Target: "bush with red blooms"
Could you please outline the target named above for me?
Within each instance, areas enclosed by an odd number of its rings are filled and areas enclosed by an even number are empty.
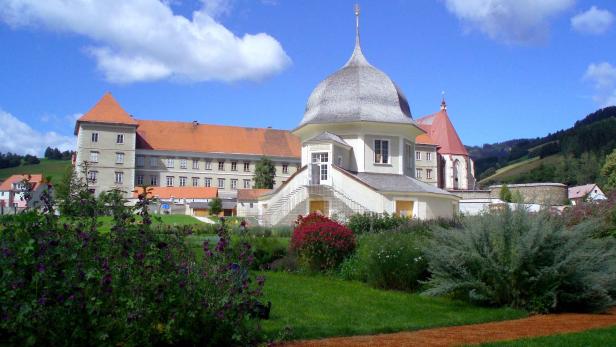
[[[353,233],[350,229],[343,225],[326,217],[316,213],[312,213],[304,217],[298,217],[291,241],[291,246],[292,250],[296,251],[299,257],[301,265],[311,271],[320,271],[332,269],[339,265],[345,258],[353,252],[356,246],[355,238]]]

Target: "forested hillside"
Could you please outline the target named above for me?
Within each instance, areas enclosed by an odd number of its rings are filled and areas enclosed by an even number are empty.
[[[595,182],[601,183],[602,177],[598,174],[606,156],[616,147],[616,107],[612,106],[597,111],[576,122],[573,127],[550,134],[544,137],[532,139],[519,139],[480,146],[468,147],[469,152],[475,163],[476,175],[481,181],[482,185],[498,182],[516,183],[533,182],[560,182],[571,185]],[[516,169],[510,171],[510,167]]]

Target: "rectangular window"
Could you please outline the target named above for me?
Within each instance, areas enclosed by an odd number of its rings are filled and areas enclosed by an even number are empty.
[[[232,190],[236,190],[237,189],[237,185],[238,181],[237,179],[231,179],[231,188]]]
[[[375,140],[374,143],[374,162],[378,164],[388,164],[389,160],[389,141],[387,140]]]
[[[96,183],[97,179],[97,171],[89,171],[88,174],[88,182],[91,183]]]
[[[98,156],[99,152],[97,151],[91,151],[90,154],[90,161],[96,163],[98,162]]]
[[[412,152],[412,146],[409,144],[405,144],[405,150],[406,154],[405,159],[406,157],[406,167],[407,169],[411,169],[413,165]]]
[[[168,158],[167,160],[166,167],[169,168],[174,168],[174,159],[172,158]]]
[[[166,184],[168,187],[172,187],[174,183],[174,177],[172,176],[166,176]]]
[[[194,187],[198,187],[199,185],[199,178],[197,177],[192,177],[192,186]]]
[[[185,159],[180,159],[180,168],[182,169],[186,169],[187,167],[187,160]]]
[[[158,186],[158,176],[154,175],[151,175],[150,178],[150,185],[153,186]]]
[[[124,162],[124,153],[119,152],[117,153],[116,154],[116,164],[123,164]]]
[[[420,151],[416,151],[415,154],[415,159],[417,160],[421,160],[421,153]]]
[[[283,164],[282,167],[282,173],[284,174],[288,174],[288,164]]]
[[[246,189],[250,189],[251,181],[250,179],[244,179],[243,182],[243,188]]]
[[[244,172],[250,172],[250,162],[244,162],[243,165]]]
[[[421,179],[422,177],[422,169],[416,169],[416,177],[414,178]]]
[[[205,170],[211,170],[211,160],[206,160],[205,163]]]
[[[233,161],[232,163],[231,161],[231,171],[237,171],[237,162]]]
[[[136,166],[139,167],[143,167],[145,164],[145,158],[142,156],[137,156],[136,159]]]
[[[95,143],[98,142],[98,133],[94,132],[96,133],[92,133],[91,136],[91,142]]]
[[[116,143],[119,144],[123,144],[124,142],[124,135],[122,134],[117,134],[117,138]]]
[[[144,182],[144,176],[142,175],[137,175],[136,178],[136,184],[139,186],[143,186]]]
[[[157,166],[158,168],[158,161],[156,157],[150,157],[150,167],[156,168]]]
[[[220,171],[224,171],[224,161],[219,161],[218,164],[218,170]]]
[[[220,178],[218,180],[218,188],[224,189],[225,185],[225,180],[226,179]]]
[[[431,179],[432,177],[432,169],[427,169],[426,172],[426,177],[427,179]]]
[[[186,186],[187,178],[188,177],[184,177],[183,176],[179,177],[179,186],[182,187]]]
[[[429,161],[431,160],[431,154],[433,153],[429,152],[426,152],[426,160]]]
[[[195,169],[199,169],[199,160],[195,159],[193,159],[192,164],[192,168]]]
[[[123,172],[115,172],[115,183],[118,184],[122,184],[123,182]]]
[[[211,187],[211,178],[206,177],[205,179],[204,177],[204,186],[207,187]]]
[[[328,153],[326,152],[320,152],[318,153],[312,153],[312,163],[317,165],[319,166],[320,174],[320,179],[321,181],[329,179],[328,178],[328,168],[327,163],[329,162]]]

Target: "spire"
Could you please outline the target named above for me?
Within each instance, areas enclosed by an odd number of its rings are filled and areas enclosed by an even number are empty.
[[[360,36],[359,23],[360,11],[360,7],[358,3],[356,3],[354,7],[354,11],[356,19],[356,46],[360,46]]]
[[[362,52],[360,44],[360,31],[359,24],[360,8],[359,4],[355,4],[354,8],[354,12],[356,20],[356,30],[355,47],[352,55],[345,65],[345,66],[356,65],[370,65],[365,58]]]
[[[446,102],[445,99],[445,91],[442,91],[442,100],[440,108],[442,110],[446,110],[447,108]]]

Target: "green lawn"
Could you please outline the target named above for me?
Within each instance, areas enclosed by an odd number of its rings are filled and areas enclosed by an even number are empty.
[[[616,345],[616,327],[609,327],[611,328],[595,329],[577,333],[563,334],[537,338],[528,339],[524,339],[486,344],[480,346],[526,347],[539,346],[554,347],[567,346],[592,347],[594,346],[599,347]]]
[[[204,223],[191,216],[185,215],[153,215],[156,217],[161,217],[160,223],[157,219],[153,218],[153,225],[200,225],[204,224]],[[110,216],[102,216],[97,218],[97,219],[100,224],[97,229],[101,232],[109,232],[113,223],[113,218]],[[139,216],[137,216],[137,220],[141,220]]]
[[[289,327],[292,333],[286,339],[318,338],[333,336],[348,336],[352,335],[384,333],[444,326],[468,324],[500,320],[514,319],[526,316],[526,312],[510,309],[494,309],[478,307],[444,298],[434,298],[401,292],[374,289],[362,283],[346,281],[323,276],[309,276],[277,272],[266,272],[265,296],[264,300],[272,302],[271,319],[263,322],[263,330],[269,338],[276,338],[284,328]]]
[[[36,174],[41,173],[44,177],[48,176],[52,176],[52,182],[59,182],[65,173],[67,168],[71,165],[70,161],[42,159],[39,164],[31,165],[22,165],[17,167],[0,169],[0,180],[4,180],[14,174]]]

